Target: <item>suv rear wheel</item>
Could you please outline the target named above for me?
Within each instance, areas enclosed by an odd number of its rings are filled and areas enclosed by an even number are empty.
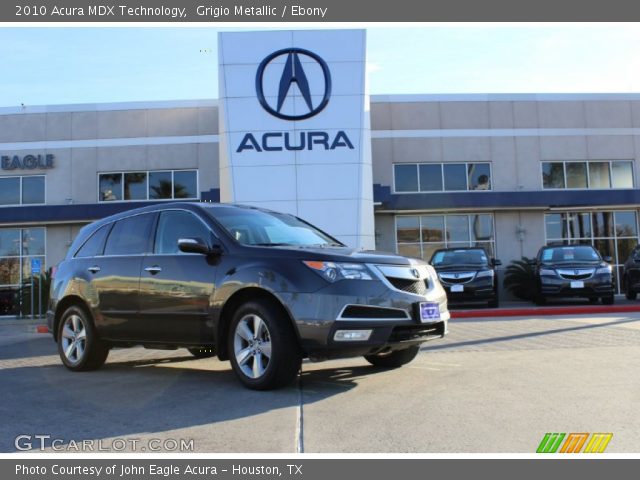
[[[299,371],[301,366],[302,357],[297,338],[289,319],[284,317],[283,312],[272,302],[264,300],[256,300],[244,304],[235,312],[229,330],[228,347],[231,363],[235,373],[243,384],[249,388],[257,390],[267,390],[285,386],[292,382]]]
[[[68,369],[75,371],[86,371],[98,369],[104,364],[109,352],[109,346],[100,340],[89,314],[82,308],[78,306],[71,306],[62,314],[58,329],[58,350],[61,360]]]
[[[405,349],[373,355],[365,355],[364,358],[370,363],[375,366],[386,368],[397,368],[412,361],[417,355],[419,351],[419,346],[413,346]]]

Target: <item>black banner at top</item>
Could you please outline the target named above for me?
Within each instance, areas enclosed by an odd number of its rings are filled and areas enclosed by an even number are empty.
[[[592,0],[540,0],[525,2],[509,0],[403,0],[381,1],[307,0],[282,1],[278,0],[248,1],[167,0],[120,0],[96,2],[76,0],[17,0],[0,4],[0,21],[5,22],[206,22],[210,23],[235,22],[455,22],[480,22],[599,21],[640,21],[640,10],[635,3],[627,0],[610,0],[605,3]]]

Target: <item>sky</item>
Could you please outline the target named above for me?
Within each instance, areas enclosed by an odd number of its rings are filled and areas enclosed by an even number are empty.
[[[367,27],[367,67],[371,94],[486,93],[640,92],[640,24],[592,25],[581,24],[525,25],[478,25],[452,26]],[[135,27],[131,28],[67,27],[44,28],[2,27],[0,31],[0,106],[217,98],[217,32],[242,29],[236,28]]]

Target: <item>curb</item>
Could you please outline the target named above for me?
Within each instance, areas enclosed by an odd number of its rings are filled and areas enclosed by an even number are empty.
[[[450,312],[452,319],[461,318],[481,318],[502,317],[525,316],[547,316],[570,315],[599,314],[640,312],[640,304],[636,305],[586,306],[554,307],[541,307],[490,309],[474,310],[454,310]]]

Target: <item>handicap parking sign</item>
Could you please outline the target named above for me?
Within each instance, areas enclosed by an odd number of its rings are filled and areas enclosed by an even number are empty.
[[[41,260],[37,258],[33,258],[32,260],[31,258],[31,270],[32,274],[40,274],[41,272]]]

